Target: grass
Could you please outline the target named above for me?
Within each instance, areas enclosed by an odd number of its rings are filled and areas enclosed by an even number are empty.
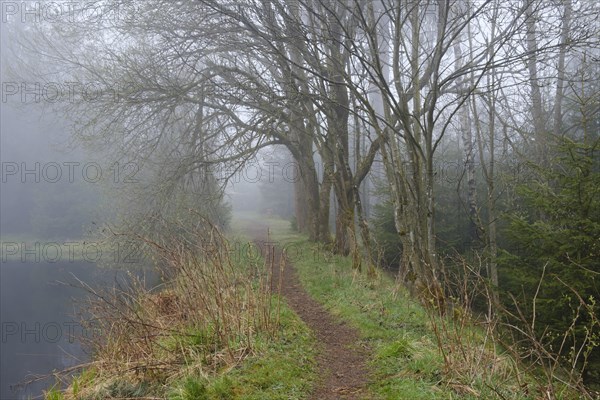
[[[297,269],[300,280],[309,294],[336,317],[347,322],[358,330],[362,344],[371,349],[369,363],[371,377],[364,399],[544,399],[544,395],[532,387],[519,371],[519,367],[483,329],[455,316],[441,316],[433,314],[396,285],[391,277],[380,271],[374,280],[352,270],[352,258],[333,255],[321,245],[310,242],[303,236],[291,231],[289,222],[274,218],[260,218],[261,222],[270,226],[270,238],[287,251],[287,256]],[[207,352],[193,350],[201,347],[216,346],[209,330],[194,332],[194,328],[183,338],[162,338],[160,344],[165,350],[165,356],[179,348],[187,355],[174,378],[163,382],[157,380],[133,381],[125,379],[105,380],[97,370],[89,369],[74,380],[66,394],[55,391],[48,392],[47,398],[55,400],[129,398],[144,396],[174,400],[209,399],[249,399],[264,400],[309,398],[317,378],[315,340],[308,328],[283,300],[279,328],[274,332],[254,335],[251,353],[237,363],[216,363],[200,355]],[[234,222],[235,243],[242,244],[248,241],[239,234],[258,220],[254,215],[241,215]],[[241,250],[236,258],[242,267],[248,260]],[[97,389],[96,396],[84,396],[90,386]],[[561,399],[576,398],[566,393]]]
[[[259,356],[248,359],[241,367],[232,371],[226,377],[230,383],[229,390],[230,398],[265,400],[286,399],[305,399],[311,390],[316,379],[314,368],[315,364],[314,340],[305,324],[285,305],[282,309],[280,333],[275,341],[260,343]]]
[[[371,348],[372,356],[369,362],[373,375],[369,387],[368,399],[471,399],[482,398],[521,399],[536,398],[523,392],[514,378],[515,364],[502,350],[486,337],[484,331],[475,326],[458,326],[450,317],[431,317],[430,313],[403,290],[397,287],[393,279],[380,270],[376,279],[369,279],[363,274],[353,271],[351,258],[333,255],[321,245],[309,242],[305,237],[291,231],[289,222],[275,219],[265,220],[270,226],[274,240],[281,246],[289,249],[288,256],[297,269],[301,282],[310,295],[319,302],[335,316],[349,323],[357,329],[364,344]],[[455,361],[452,371],[448,369],[441,352],[435,329],[441,328],[460,333],[461,337],[456,339],[467,345],[460,348],[452,341],[452,332],[443,338],[447,341],[441,345],[446,353],[460,350],[460,355],[446,354],[450,360],[463,360],[464,366]],[[467,365],[478,361],[480,365]]]
[[[373,356],[370,365],[373,375],[369,388],[371,398],[392,399],[423,399],[452,398],[452,391],[440,385],[441,377],[442,361],[437,351],[434,338],[429,332],[427,324],[428,318],[423,308],[403,293],[394,296],[394,281],[382,275],[374,281],[352,271],[352,262],[350,258],[331,255],[320,246],[309,242],[304,238],[291,232],[286,223],[278,221],[269,221],[273,231],[274,239],[295,252],[287,251],[298,272],[302,283],[310,295],[322,304],[334,315],[348,322],[358,330],[362,341],[372,349]]]
[[[277,295],[265,286],[264,268],[259,257],[249,262],[231,255],[219,240],[217,250],[209,249],[206,257],[194,257],[182,250],[166,253],[179,272],[158,292],[138,291],[132,296],[103,297],[102,302],[116,303],[108,308],[91,307],[90,312],[101,321],[105,339],[102,343],[96,343],[94,359],[89,367],[71,379],[69,387],[62,392],[53,388],[46,393],[45,398],[55,400],[88,400],[154,398],[178,400],[193,399],[304,399],[308,397],[316,381],[314,343],[312,334],[303,322],[285,303],[281,302],[279,319],[274,317],[275,309],[267,307],[278,304]]]
[[[280,331],[276,340],[267,340],[259,339],[255,349],[256,355],[249,357],[238,367],[208,376],[201,377],[192,375],[185,376],[166,390],[167,398],[171,400],[234,399],[261,400],[306,399],[315,381],[313,339],[307,327],[285,304],[282,308]]]

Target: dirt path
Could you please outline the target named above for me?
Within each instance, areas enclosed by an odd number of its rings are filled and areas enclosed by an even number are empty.
[[[365,387],[368,381],[368,372],[366,364],[367,350],[361,345],[357,331],[343,322],[336,321],[329,312],[309,296],[302,286],[293,266],[288,262],[285,267],[283,279],[282,292],[291,308],[296,312],[314,333],[318,342],[319,350],[317,357],[319,382],[311,398],[316,400],[357,399],[365,398]],[[255,242],[263,249],[263,255],[268,254],[269,250],[264,248],[267,237],[267,226],[256,224],[247,230]],[[279,249],[275,250],[274,282],[279,282]]]

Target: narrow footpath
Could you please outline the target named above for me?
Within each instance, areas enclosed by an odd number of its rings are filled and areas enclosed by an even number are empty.
[[[293,265],[286,260],[283,274],[282,293],[290,307],[294,310],[313,332],[318,343],[317,368],[318,381],[311,398],[317,400],[352,399],[366,399],[365,387],[368,382],[368,371],[366,363],[368,352],[361,344],[358,333],[355,329],[336,319],[309,295],[302,286]],[[266,225],[255,224],[248,228],[248,234],[263,251],[263,255],[267,256],[272,249],[266,248],[268,230]],[[275,247],[275,261],[273,271],[273,281],[275,286],[279,281],[279,262],[281,254],[281,250]]]

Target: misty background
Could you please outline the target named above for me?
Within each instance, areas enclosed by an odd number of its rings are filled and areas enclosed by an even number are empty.
[[[161,243],[187,237],[202,217],[226,232],[236,214],[245,214],[257,220],[275,217],[288,221],[290,227],[341,256],[352,255],[354,268],[374,276],[377,268],[390,268],[413,295],[452,292],[447,276],[460,276],[466,264],[490,285],[490,299],[474,298],[473,309],[492,315],[492,302],[509,307],[536,302],[538,283],[545,274],[560,277],[587,298],[592,315],[598,298],[600,149],[598,5],[583,1],[484,2],[414,3],[357,2],[351,13],[344,2],[251,1],[244,7],[213,0],[186,2],[116,0],[97,4],[126,8],[121,15],[101,21],[35,21],[29,24],[3,14],[1,52],[2,67],[0,220],[3,330],[1,396],[38,394],[43,386],[17,394],[10,387],[30,373],[45,373],[68,364],[60,343],[23,337],[22,321],[30,325],[43,317],[64,322],[74,310],[67,297],[81,298],[83,294],[54,284],[77,277],[102,286],[122,273],[151,266],[142,256],[125,268],[110,270],[111,261],[123,262],[121,255],[139,252],[133,237]],[[543,338],[545,326],[559,333],[571,327],[572,298],[561,281],[544,284],[541,305],[533,316]],[[100,87],[99,98],[90,99],[85,91],[55,103],[40,94],[40,88],[72,81]],[[589,362],[574,361],[587,381],[598,380],[599,351],[591,349]],[[92,260],[81,250],[92,244],[98,249],[119,250]],[[33,372],[31,355],[44,352],[48,359]],[[67,243],[77,243],[75,260],[67,259]],[[86,359],[82,348],[71,348],[77,358]],[[355,11],[373,13],[372,18],[356,18]]]

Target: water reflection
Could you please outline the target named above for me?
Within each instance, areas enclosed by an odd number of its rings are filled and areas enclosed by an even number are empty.
[[[0,347],[0,399],[5,400],[27,399],[31,397],[38,397],[51,381],[46,380],[32,383],[23,388],[15,385],[37,375],[44,375],[79,364],[89,359],[80,342],[73,337],[89,337],[95,333],[85,331],[77,321],[76,315],[83,299],[88,295],[84,290],[68,285],[76,284],[78,279],[93,287],[127,283],[130,274],[126,271],[98,267],[88,262],[77,262],[64,264],[9,262],[0,263],[0,316],[2,333]],[[137,266],[128,271],[145,278],[148,285],[157,283],[156,274],[151,273],[146,269]]]

